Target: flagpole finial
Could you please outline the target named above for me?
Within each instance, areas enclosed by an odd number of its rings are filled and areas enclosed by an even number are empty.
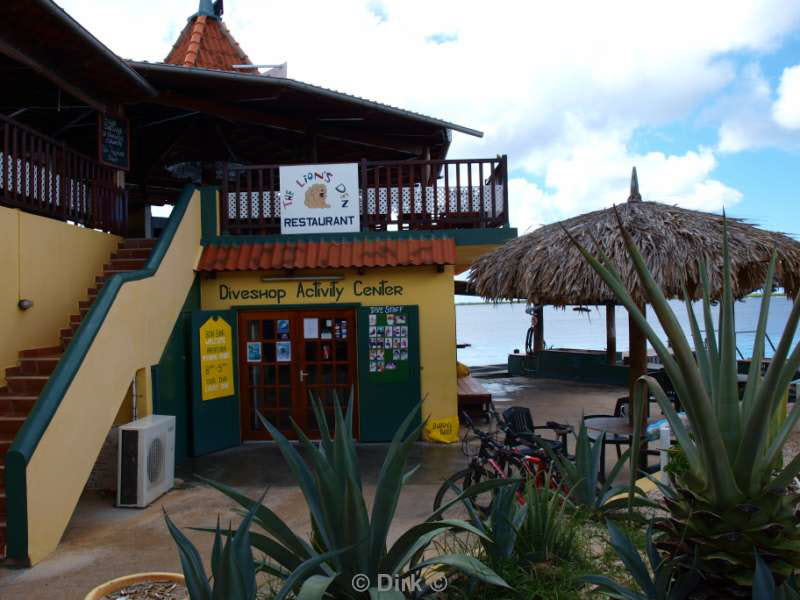
[[[638,177],[635,165],[632,170],[630,190],[630,194],[627,202],[638,202],[642,201],[642,197],[639,191]]]

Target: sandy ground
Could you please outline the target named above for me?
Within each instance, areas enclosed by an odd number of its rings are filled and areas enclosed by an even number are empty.
[[[113,498],[95,493],[84,494],[60,545],[54,553],[31,569],[0,568],[0,597],[4,600],[80,600],[94,586],[119,576],[146,571],[180,571],[179,559],[163,520],[162,507],[194,543],[208,562],[211,546],[211,535],[185,530],[190,526],[213,526],[218,513],[223,521],[239,519],[226,497],[192,478],[194,473],[228,483],[254,498],[269,487],[265,503],[298,532],[309,532],[309,522],[304,501],[275,445],[268,444],[250,444],[193,460],[178,470],[183,483],[146,509],[118,509],[113,506]],[[623,388],[524,378],[509,378],[486,381],[499,410],[511,405],[529,406],[538,425],[553,420],[578,425],[582,414],[610,413],[617,397],[626,395]],[[443,479],[466,463],[458,443],[448,446],[418,443],[409,463],[423,465],[403,491],[391,534],[393,538],[428,516],[435,494]],[[359,445],[359,458],[363,467],[365,495],[371,500],[386,445]]]

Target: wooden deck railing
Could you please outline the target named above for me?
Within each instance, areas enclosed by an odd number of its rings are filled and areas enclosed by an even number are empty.
[[[63,144],[0,114],[0,204],[49,217],[115,233],[124,233],[127,217],[127,202],[125,190],[117,184],[115,170],[69,148]]]
[[[494,228],[508,226],[508,185],[506,155],[491,159],[392,161],[360,161],[359,166],[359,194],[361,231],[396,231],[468,228]],[[221,233],[232,235],[257,235],[280,233],[280,188],[279,165],[234,166],[226,165],[221,188]]]

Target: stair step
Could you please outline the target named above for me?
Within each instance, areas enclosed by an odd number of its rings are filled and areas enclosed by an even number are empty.
[[[147,259],[112,259],[108,265],[104,265],[104,272],[119,271],[119,272],[143,269],[147,262]]]
[[[20,358],[34,357],[41,356],[50,356],[62,353],[61,352],[61,346],[51,346],[47,347],[23,350],[19,352]]]
[[[86,310],[87,311],[90,309],[92,304],[93,304],[92,300],[81,300],[83,301],[79,301],[79,309],[82,311]]]
[[[82,315],[78,314],[74,315],[70,315],[69,320],[70,325],[76,324],[80,324],[82,320]]]
[[[18,395],[14,396],[0,396],[0,411],[13,414],[26,415],[30,413],[38,397],[34,395]],[[3,483],[0,480],[0,485]]]
[[[150,254],[151,248],[121,248],[111,255],[111,260],[122,259],[148,259]]]
[[[15,435],[25,421],[28,415],[6,414],[0,414],[0,431],[14,435]]]
[[[20,360],[20,369],[22,374],[37,375],[49,375],[53,372],[61,357],[60,353],[59,355],[35,357],[22,357]]]
[[[6,380],[9,390],[15,394],[24,396],[40,394],[45,385],[49,379],[49,375],[26,375],[22,376],[17,376],[7,377]]]
[[[155,245],[156,241],[155,239],[136,238],[127,238],[120,244],[119,249],[123,249],[142,248],[151,249]]]
[[[4,457],[7,453],[14,439],[14,435],[6,432],[0,431],[0,456]],[[4,468],[4,460],[3,462],[3,470]]]

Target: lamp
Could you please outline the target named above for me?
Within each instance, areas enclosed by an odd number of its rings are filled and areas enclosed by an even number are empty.
[[[27,310],[33,306],[33,301],[29,299],[20,299],[18,302],[18,308],[21,310]]]
[[[262,282],[282,282],[305,281],[340,281],[344,279],[344,275],[322,275],[318,276],[310,275],[305,275],[301,276],[276,276],[274,277],[268,276],[260,278]]]

